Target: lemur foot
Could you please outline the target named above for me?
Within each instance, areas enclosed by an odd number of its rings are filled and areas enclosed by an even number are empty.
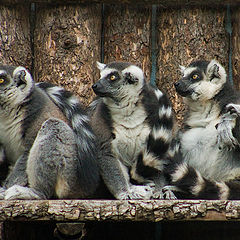
[[[171,185],[167,186],[166,186],[162,188],[163,196],[164,194],[164,199],[172,200],[176,200],[177,198],[173,192],[174,191],[178,191],[177,187],[173,186],[169,186]]]
[[[27,187],[23,187],[18,185],[13,185],[13,186],[6,190],[4,199],[7,200],[15,200],[19,199],[26,200],[30,200],[43,199],[43,198],[39,196],[39,195],[35,193],[33,189]]]
[[[117,199],[122,200],[139,199],[150,199],[152,195],[152,188],[149,186],[136,185],[132,185],[130,191],[128,192],[124,192],[120,193],[117,197]]]

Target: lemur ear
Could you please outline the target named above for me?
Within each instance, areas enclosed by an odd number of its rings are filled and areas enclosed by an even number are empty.
[[[96,64],[97,62],[97,67],[101,72],[106,66],[106,64],[102,63],[101,63],[97,61]]]
[[[179,65],[179,69],[182,75],[183,73],[184,75],[184,72],[186,68],[185,66]]]
[[[213,59],[209,64],[207,68],[207,78],[211,81],[215,79],[220,79],[225,80],[226,78],[226,72],[223,66],[217,61]]]

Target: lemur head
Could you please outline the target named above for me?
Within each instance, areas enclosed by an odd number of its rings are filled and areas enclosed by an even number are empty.
[[[18,105],[25,101],[25,99],[29,96],[33,89],[34,85],[32,78],[29,72],[23,67],[16,67],[12,66],[0,65],[0,106],[5,106],[3,105],[7,103],[9,104],[10,103],[14,105]]]
[[[183,76],[177,83],[176,81],[175,85],[176,91],[182,96],[187,98],[188,100],[199,101],[206,101],[212,99],[223,87],[226,82],[227,77],[226,72],[224,68],[220,63],[215,60],[209,61],[197,61],[193,62],[187,67],[179,66]]]
[[[130,63],[124,62],[114,62],[107,64],[97,62],[97,65],[100,71],[100,80],[93,85],[92,87],[94,91],[98,96],[111,99],[116,102],[119,102],[126,98],[132,97],[138,95],[142,88],[145,83],[143,71],[137,66]]]

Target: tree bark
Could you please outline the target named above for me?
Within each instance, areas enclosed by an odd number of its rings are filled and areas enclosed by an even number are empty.
[[[181,97],[177,94],[173,85],[180,77],[179,65],[183,65],[186,66],[195,60],[205,59],[206,60],[210,60],[214,58],[220,61],[226,68],[228,71],[228,63],[227,65],[229,42],[224,23],[226,12],[226,8],[185,8],[170,8],[166,9],[160,8],[158,14],[158,26],[159,34],[158,45],[159,49],[158,62],[159,69],[157,77],[158,87],[166,91],[169,95],[177,115],[178,121],[181,122],[183,118],[184,108]]]
[[[151,8],[146,8],[143,6],[138,6],[114,5],[107,5],[105,13],[105,20],[104,31],[105,29],[104,54],[105,58],[104,59],[106,63],[113,61],[126,61],[131,62],[135,64],[142,68],[148,80],[149,79],[151,66],[150,59],[150,30]]]
[[[0,60],[1,64],[17,65],[21,65],[25,67],[29,70],[33,69],[32,68],[32,60],[30,35],[29,10],[30,5],[27,4],[16,7],[14,6],[6,6],[0,5]]]
[[[233,27],[232,38],[232,42],[233,46],[232,51],[233,56],[232,57],[233,75],[233,79],[235,87],[239,90],[240,90],[240,9],[239,7],[234,9],[233,8],[232,21]]]
[[[94,96],[91,86],[95,80],[96,76],[98,76],[98,72],[96,68],[96,61],[100,59],[100,47],[101,25],[101,5],[97,4],[88,6],[82,5],[55,6],[39,4],[36,11],[36,25],[34,43],[35,56],[34,67],[34,76],[37,81],[47,81],[62,86],[80,96],[80,98],[85,105],[89,104],[92,100]]]
[[[190,220],[199,221],[217,221],[240,220],[240,201],[224,201],[216,200],[212,201],[202,200],[133,200],[126,201],[114,200],[42,200],[36,201],[18,200],[16,201],[0,201],[0,221],[55,221],[59,222],[70,221],[78,222],[81,221],[85,222],[94,221],[112,221],[116,222],[127,221],[144,221],[148,222],[171,221],[179,220],[184,221]]]

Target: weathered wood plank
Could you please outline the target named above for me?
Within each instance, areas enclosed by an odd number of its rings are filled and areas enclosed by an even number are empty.
[[[0,221],[82,221],[86,222],[91,221],[113,221],[117,222],[126,221],[144,221],[148,222],[171,221],[177,220],[182,221],[215,221],[240,220],[240,201],[227,201],[187,200],[140,200],[142,201],[134,200],[125,201],[113,200],[53,200],[25,201],[18,200],[16,201],[0,201]]]
[[[104,40],[104,61],[107,63],[113,61],[126,61],[134,63],[141,67],[146,75],[147,79],[149,79],[151,66],[150,59],[150,31],[151,9],[150,7],[146,8],[143,6],[130,6],[108,5],[105,10],[104,31],[105,36]]]
[[[179,122],[182,120],[184,111],[184,106],[182,102],[182,98],[177,94],[173,85],[180,77],[179,65],[187,66],[192,61],[203,59],[210,60],[214,58],[218,60],[228,69],[227,59],[228,61],[229,37],[225,29],[225,24],[226,8],[187,8],[181,7],[183,8],[169,8],[167,9],[159,8],[158,15],[158,54],[158,64],[159,70],[157,74],[157,79],[158,87],[166,91],[169,95],[178,118]]]
[[[94,78],[99,75],[96,66],[96,61],[100,61],[101,16],[101,5],[98,4],[85,6],[81,5],[76,6],[74,5],[49,6],[49,5],[40,4],[36,6],[36,19],[34,41],[34,76],[36,81],[47,81],[62,86],[78,95],[84,104],[86,105],[92,101],[94,95],[91,86],[94,82]]]
[[[210,5],[224,5],[231,4],[237,6],[240,2],[239,0],[202,0],[200,1],[196,0],[64,0],[64,4],[71,3],[97,3],[118,4],[149,4],[159,4],[163,6],[172,6],[181,5],[183,4],[188,6],[199,5],[197,6]],[[39,3],[52,3],[54,4],[63,2],[62,0],[26,0],[23,2],[28,3],[34,3],[32,2]],[[22,3],[22,0],[1,0],[1,3],[10,4],[18,3]]]

